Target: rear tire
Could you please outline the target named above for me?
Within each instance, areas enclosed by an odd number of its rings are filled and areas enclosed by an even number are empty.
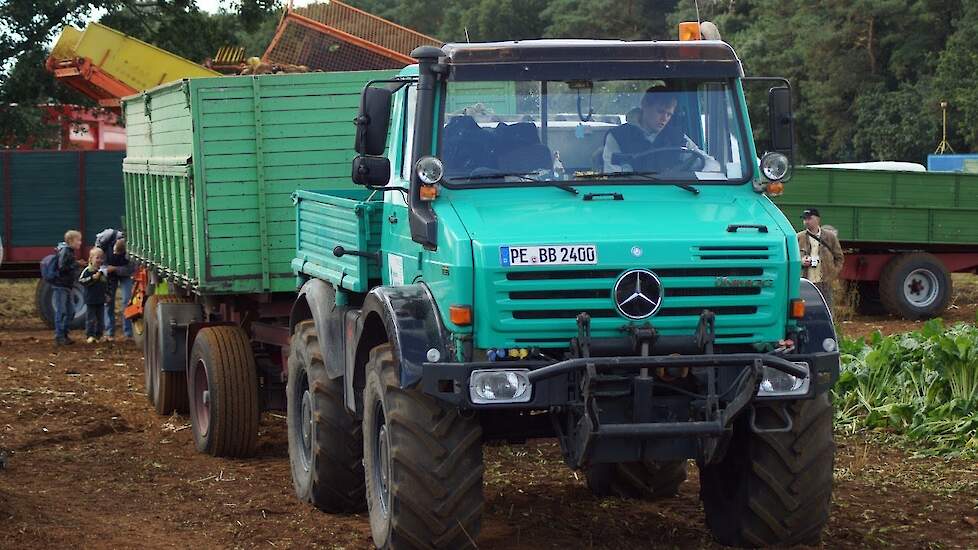
[[[701,496],[706,516],[706,522],[716,540],[724,545],[746,547],[817,545],[829,517],[831,501],[835,445],[832,428],[833,408],[825,393],[813,399],[796,401],[786,405],[786,411],[792,416],[793,428],[788,432],[758,434],[753,432],[745,414],[738,419],[724,458],[720,463],[700,466]],[[763,427],[777,427],[785,424],[775,409],[756,404],[756,425]]]
[[[189,377],[190,415],[195,444],[198,451],[217,457],[248,457],[253,455],[257,444],[257,436],[260,418],[257,372],[254,356],[249,338],[241,328],[236,326],[214,326],[201,329],[195,339],[188,368]]]
[[[928,253],[900,254],[885,265],[880,277],[880,296],[883,306],[891,313],[910,320],[927,319],[940,315],[946,308],[952,295],[952,280],[946,268],[938,258]]]
[[[293,482],[298,499],[329,513],[360,512],[366,510],[362,426],[360,421],[346,411],[343,399],[343,377],[329,378],[314,321],[308,320],[297,324],[291,343],[288,364],[289,369],[287,386],[289,455]]]
[[[162,353],[161,336],[160,332],[166,326],[166,322],[161,326],[157,317],[159,304],[170,303],[194,303],[194,300],[188,297],[176,295],[162,295],[152,297],[156,298],[152,313],[153,323],[152,332],[155,342],[152,365],[154,370],[153,402],[159,415],[169,415],[175,412],[186,413],[189,408],[186,371],[162,371]]]
[[[39,279],[35,289],[35,308],[40,318],[48,328],[54,329],[54,317],[53,294],[52,285],[43,279]],[[85,328],[85,323],[86,307],[84,299],[84,290],[80,283],[76,283],[72,289],[72,298],[75,308],[75,316],[69,323],[68,330],[80,330]]]
[[[595,464],[590,466],[586,472],[588,487],[596,497],[615,497],[651,500],[676,496],[681,485],[687,479],[687,462],[683,461],[646,461],[611,464]]]
[[[380,549],[425,548],[472,548],[479,533],[483,506],[483,465],[481,424],[474,418],[461,416],[457,408],[446,406],[418,390],[401,390],[391,344],[383,344],[372,349],[367,367],[363,418],[364,458],[367,498],[373,542]]]

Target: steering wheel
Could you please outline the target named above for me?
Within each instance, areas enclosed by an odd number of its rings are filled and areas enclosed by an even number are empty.
[[[705,167],[707,160],[711,158],[701,151],[683,146],[669,146],[651,149],[634,155],[633,168],[639,171],[644,170],[649,170],[653,167],[678,164],[678,171],[700,171]],[[677,159],[674,163],[668,156],[669,152],[675,154]],[[683,156],[687,156],[686,160],[682,160]]]

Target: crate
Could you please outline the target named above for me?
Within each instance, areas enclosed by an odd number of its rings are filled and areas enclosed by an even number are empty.
[[[360,92],[368,80],[394,77],[394,71],[362,71],[188,79],[124,99],[128,152],[124,165],[127,213],[131,228],[130,250],[163,275],[199,293],[237,294],[293,291],[296,281],[291,265],[296,249],[296,218],[292,195],[297,189],[354,190],[350,175],[355,128],[352,122],[358,111]]]

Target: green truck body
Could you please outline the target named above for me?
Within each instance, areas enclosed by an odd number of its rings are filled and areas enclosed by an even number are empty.
[[[124,110],[127,126],[127,153],[123,168],[131,252],[166,277],[203,294],[238,294],[293,291],[296,280],[290,264],[295,254],[295,212],[291,194],[298,189],[352,189],[349,174],[355,118],[361,89],[368,80],[390,76],[390,71],[203,78],[179,81],[125,99]]]

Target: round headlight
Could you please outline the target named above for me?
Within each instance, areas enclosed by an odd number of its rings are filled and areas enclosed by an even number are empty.
[[[429,185],[438,183],[442,178],[444,174],[444,167],[442,161],[435,157],[431,156],[426,156],[419,159],[416,165],[416,171],[418,176],[422,183]]]
[[[779,181],[785,178],[788,174],[790,167],[790,162],[787,156],[781,153],[773,152],[769,152],[764,155],[759,163],[763,176],[770,181]]]

